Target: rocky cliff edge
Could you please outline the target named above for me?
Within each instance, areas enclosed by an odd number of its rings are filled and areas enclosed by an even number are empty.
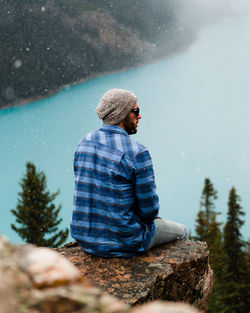
[[[90,281],[97,287],[104,291],[117,297],[130,305],[135,305],[144,303],[155,300],[179,301],[189,303],[195,306],[202,312],[206,312],[209,294],[211,293],[213,278],[213,274],[209,264],[209,253],[206,243],[186,241],[187,242],[177,242],[161,246],[150,250],[142,255],[128,259],[116,258],[106,259],[90,255],[82,251],[82,250],[76,242],[68,244],[61,248],[57,251],[69,259],[79,270],[82,276]]]
[[[75,244],[70,244],[58,249],[59,253],[52,249],[38,248],[29,245],[15,246],[11,245],[6,238],[0,236],[0,305],[2,313],[87,313],[149,313],[153,312],[172,313],[197,313],[196,309],[187,304],[156,301],[134,307],[130,305],[146,302],[154,299],[187,302],[193,304],[202,312],[206,311],[208,297],[211,291],[212,281],[212,272],[208,263],[208,251],[205,243],[195,242],[177,243],[154,249],[141,256],[128,259],[101,259],[86,254]],[[62,255],[75,263],[76,267]],[[125,300],[121,302],[118,298]]]

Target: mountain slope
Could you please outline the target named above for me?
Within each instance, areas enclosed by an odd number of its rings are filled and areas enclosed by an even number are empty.
[[[0,81],[0,107],[17,104],[28,98],[43,96],[63,86],[96,74],[130,67],[176,51],[191,42],[194,36],[188,28],[184,30],[177,27],[178,15],[178,8],[182,0],[171,1],[153,0],[146,1],[98,0],[23,0],[19,2],[12,0],[0,0],[1,9],[0,14],[0,34],[1,38],[0,55],[1,76]]]

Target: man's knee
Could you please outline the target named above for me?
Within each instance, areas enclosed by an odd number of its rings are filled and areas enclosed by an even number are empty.
[[[180,240],[184,240],[184,241],[188,239],[188,233],[187,229],[185,225],[179,224],[181,229],[181,232],[177,239]]]

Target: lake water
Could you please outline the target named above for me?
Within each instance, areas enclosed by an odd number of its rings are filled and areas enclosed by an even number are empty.
[[[195,43],[183,53],[142,67],[115,74],[99,77],[84,83],[68,88],[49,98],[22,106],[0,111],[0,191],[0,231],[16,243],[22,242],[9,226],[15,220],[9,209],[16,207],[17,194],[20,189],[18,182],[24,173],[26,161],[30,161],[46,173],[49,191],[54,192],[60,187],[60,193],[56,202],[63,205],[61,214],[63,218],[62,228],[69,225],[71,216],[74,181],[72,163],[75,148],[80,138],[86,133],[99,127],[101,123],[96,116],[95,109],[100,98],[106,90],[114,87],[132,90],[138,97],[142,117],[137,134],[134,138],[148,147],[152,156],[161,208],[160,215],[164,218],[174,220],[185,224],[193,231],[205,177],[209,177],[218,191],[217,209],[221,212],[220,220],[225,221],[229,191],[233,185],[242,199],[241,203],[246,213],[245,224],[242,230],[245,238],[249,237],[250,205],[250,66],[250,17],[226,19],[202,29]]]

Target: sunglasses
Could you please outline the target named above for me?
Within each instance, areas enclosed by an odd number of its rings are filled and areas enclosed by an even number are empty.
[[[134,109],[132,109],[131,112],[133,112],[138,118],[139,112],[140,114],[140,109],[138,108]]]

